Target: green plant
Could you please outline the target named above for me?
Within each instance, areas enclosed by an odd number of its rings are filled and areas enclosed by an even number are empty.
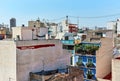
[[[88,70],[87,77],[88,79],[92,79],[93,75],[91,71],[92,70]]]
[[[88,67],[94,67],[94,64],[90,62],[85,65]]]
[[[92,79],[93,75],[94,74],[87,74],[87,78],[90,79]]]
[[[84,63],[80,62],[75,63],[79,66],[83,66],[83,64]]]
[[[100,46],[90,45],[86,45],[84,44],[80,45],[82,44],[79,44],[75,45],[75,52],[78,53],[86,54],[90,54],[94,55],[97,49],[98,51],[99,47]]]

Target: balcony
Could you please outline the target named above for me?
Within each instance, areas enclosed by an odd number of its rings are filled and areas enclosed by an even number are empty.
[[[68,45],[74,45],[74,40],[61,40],[63,44]]]
[[[91,80],[89,81],[94,80],[96,79],[94,75],[91,70],[88,70],[87,74],[86,75],[87,77],[85,78],[89,79]]]
[[[85,67],[85,65],[81,62],[76,62],[77,66],[80,67]]]
[[[96,50],[100,49],[99,48],[98,46],[94,46],[90,45],[92,46],[88,45],[77,45],[76,44],[75,49],[76,54],[89,55],[96,55]]]
[[[89,61],[86,65],[87,68],[95,68],[95,65],[93,63],[89,63]]]

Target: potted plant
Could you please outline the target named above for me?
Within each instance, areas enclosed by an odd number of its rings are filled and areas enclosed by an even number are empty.
[[[87,77],[88,79],[92,79],[93,75],[94,76],[91,71],[92,70],[88,70]]]
[[[80,62],[75,63],[78,65],[76,66],[83,66],[83,64],[84,63]]]
[[[87,78],[90,79],[92,79],[93,75],[94,74],[87,74]]]
[[[94,64],[90,62],[85,65],[88,67],[94,67]]]

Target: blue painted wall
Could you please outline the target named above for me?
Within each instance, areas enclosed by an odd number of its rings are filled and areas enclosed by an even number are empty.
[[[79,66],[80,69],[84,71],[84,78],[87,78],[88,69],[89,71],[90,69],[93,75],[92,79],[95,80],[96,80],[96,75],[95,77],[96,73],[96,56],[94,55],[89,56],[85,55],[76,55],[75,58],[75,63],[79,62],[78,61],[79,56],[81,59],[82,57],[82,64],[83,62],[84,66]],[[88,62],[88,58],[92,59],[92,63],[94,64],[94,67],[87,67],[86,65]]]

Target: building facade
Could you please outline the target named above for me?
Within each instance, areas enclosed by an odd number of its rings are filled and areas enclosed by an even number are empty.
[[[72,33],[77,34],[78,30],[77,24],[69,24],[69,32]]]
[[[111,60],[113,56],[114,39],[113,35],[113,31],[107,30],[94,30],[96,31],[91,31],[87,34],[90,34],[87,36],[87,40],[85,40],[79,44],[76,45],[75,52],[76,52],[75,59],[75,63],[76,61],[75,65],[79,67],[84,70],[84,75],[85,81],[95,80],[102,81],[97,79],[101,79],[100,78],[102,79],[111,72]],[[107,69],[102,69],[105,68]]]
[[[10,28],[15,27],[16,27],[16,19],[15,18],[11,18],[10,21]]]
[[[107,29],[113,30],[115,34],[119,35],[120,33],[120,19],[117,19],[117,21],[111,21],[107,23]]]
[[[70,62],[72,63],[70,64],[74,66],[74,58],[75,52],[74,45],[75,47],[74,39],[72,34],[68,34],[68,32],[66,36],[65,34],[63,38],[61,41],[63,45],[63,49],[67,50],[72,56],[71,57],[71,61]]]
[[[31,20],[33,21],[28,21],[28,27],[45,27],[45,23],[41,22],[39,18],[35,21]]]
[[[70,60],[71,54],[70,54],[65,50],[62,49],[62,43],[58,40],[34,40],[24,41],[20,41],[4,40],[5,41],[0,41],[0,66],[1,64],[0,71],[0,81],[28,81],[30,80],[29,73],[32,72],[39,72],[43,70],[45,71],[58,69],[59,68],[66,68],[68,64],[69,66],[70,64]]]
[[[16,40],[33,40],[44,39],[48,39],[48,28],[44,27],[14,27],[13,29],[12,27],[12,32],[13,30],[12,35],[13,35],[12,38]]]
[[[82,70],[84,71],[84,81],[95,80],[96,80],[96,50],[98,50],[101,44],[99,43],[93,43],[81,42],[79,47],[82,47],[80,49],[76,47],[76,51],[75,60],[76,65]],[[94,49],[89,49],[92,48]]]

